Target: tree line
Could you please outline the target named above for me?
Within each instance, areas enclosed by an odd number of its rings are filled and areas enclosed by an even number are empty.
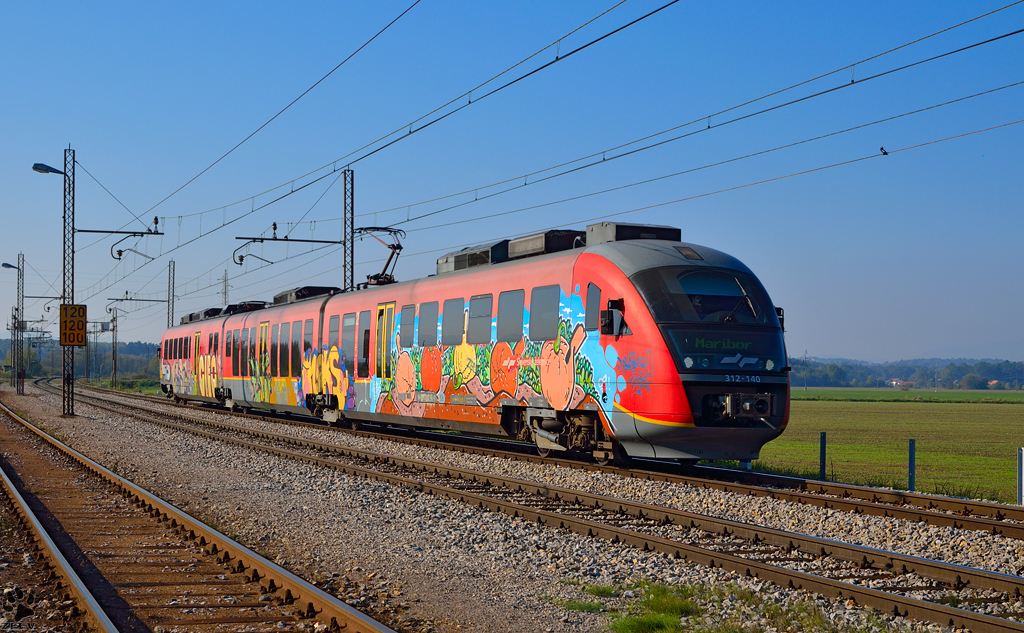
[[[159,379],[160,373],[159,346],[150,342],[118,342],[118,378],[146,378]],[[112,372],[112,346],[109,342],[89,344],[88,354],[84,348],[75,348],[75,377],[109,378]],[[26,377],[31,378],[58,375],[62,372],[62,348],[54,345],[36,347],[25,346],[25,361]],[[9,339],[0,339],[0,355],[3,359],[3,377],[9,377],[14,360]]]
[[[839,387],[887,387],[892,379],[913,383],[912,388],[975,389],[1021,389],[1024,384],[1024,362],[998,361],[944,361],[929,359],[925,361],[906,361],[878,364],[869,364],[853,362],[823,362],[791,357],[790,364],[793,368],[791,379],[793,386]]]

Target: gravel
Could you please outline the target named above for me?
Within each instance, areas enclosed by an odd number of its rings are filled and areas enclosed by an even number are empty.
[[[57,397],[40,396],[19,398],[16,407],[44,423],[77,449],[329,590],[399,630],[591,631],[608,629],[608,614],[574,610],[572,601],[596,600],[582,592],[589,584],[630,589],[598,601],[605,611],[623,610],[643,596],[638,581],[729,588],[726,598],[715,596],[712,620],[685,623],[699,630],[734,616],[753,623],[744,613],[753,607],[728,592],[752,591],[767,603],[792,607],[815,604],[839,630],[856,627],[902,629],[911,623],[866,609],[630,548],[557,530],[398,487],[344,475],[164,429],[77,403],[81,416],[69,421],[52,414],[60,408]],[[246,425],[347,446],[430,461],[704,513],[1012,573],[1014,561],[1024,556],[1021,542],[969,531],[928,527],[899,520],[868,517],[680,485],[635,480],[610,475],[418,447],[323,430],[246,420]],[[211,418],[222,417],[213,412],[194,412]],[[939,630],[919,624],[919,630]]]

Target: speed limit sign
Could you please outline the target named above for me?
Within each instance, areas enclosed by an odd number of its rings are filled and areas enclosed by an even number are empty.
[[[60,309],[60,346],[86,346],[86,305],[61,304]]]

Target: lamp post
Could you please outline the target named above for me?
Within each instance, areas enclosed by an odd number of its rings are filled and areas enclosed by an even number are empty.
[[[64,211],[63,220],[64,236],[63,267],[63,285],[62,302],[69,304],[74,304],[74,207],[75,185],[75,151],[69,147],[64,153],[64,170],[62,171],[41,163],[33,164],[33,170],[40,173],[60,174],[64,176]],[[74,417],[74,346],[63,346],[62,415]]]
[[[12,354],[14,358],[14,363],[16,394],[24,395],[24,379],[25,375],[24,360],[24,320],[24,253],[19,253],[17,266],[4,262],[1,267],[9,269],[14,269],[18,270],[17,295],[17,306],[15,312],[12,346]]]

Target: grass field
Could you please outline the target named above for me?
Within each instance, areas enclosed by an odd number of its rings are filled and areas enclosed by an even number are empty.
[[[1024,445],[1024,406],[986,402],[925,401],[925,395],[947,395],[958,398],[965,394],[995,394],[991,392],[917,392],[830,390],[794,390],[790,423],[783,435],[763,447],[757,467],[817,479],[819,458],[819,432],[827,432],[827,474],[829,479],[845,482],[907,488],[908,439],[916,439],[916,489],[920,491],[1014,502],[1016,497],[1016,447]],[[907,401],[884,401],[879,398],[839,397],[852,394],[911,395]],[[824,397],[817,400],[797,399],[803,394],[816,394]],[[998,392],[998,395],[1019,396],[1017,392]],[[835,399],[824,399],[825,394],[838,393]],[[913,400],[914,395],[921,395],[921,401]]]

